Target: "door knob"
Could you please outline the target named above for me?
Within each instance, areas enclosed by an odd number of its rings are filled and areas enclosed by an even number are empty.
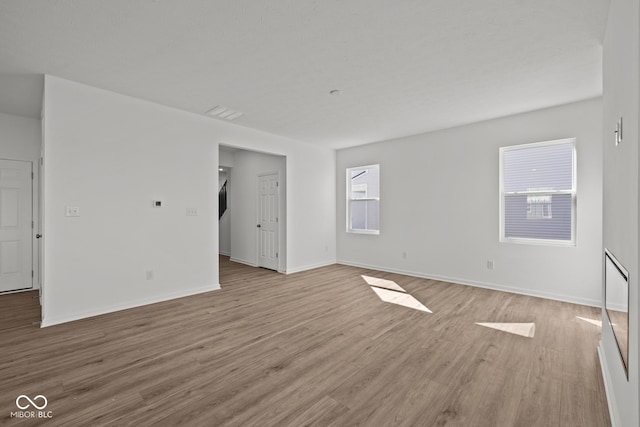
[[[257,224],[257,228],[261,228],[261,225],[259,224]]]
[[[43,236],[40,234],[36,234],[35,238],[36,237],[38,239],[39,239]]]

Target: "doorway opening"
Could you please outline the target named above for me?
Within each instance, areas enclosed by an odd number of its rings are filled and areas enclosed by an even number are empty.
[[[33,184],[34,178],[33,165],[31,161],[0,159],[0,293],[29,290],[33,289],[35,279],[34,268],[34,241],[35,223],[33,213]]]
[[[281,272],[286,272],[286,157],[272,154],[223,145],[219,146],[218,182],[219,220],[219,253],[223,256],[229,256],[229,261]],[[221,208],[226,201],[226,211]]]
[[[40,324],[42,317],[40,290],[40,263],[39,226],[40,222],[39,211],[40,176],[39,169],[34,170],[34,162],[29,160],[1,159],[0,160],[0,313],[14,313],[10,316],[1,316],[4,329],[20,328],[26,324]],[[18,309],[19,315],[15,315],[14,309]]]

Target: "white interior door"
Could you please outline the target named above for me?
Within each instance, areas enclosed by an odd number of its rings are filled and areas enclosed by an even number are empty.
[[[0,292],[22,289],[28,289],[33,287],[32,267],[32,162],[0,159]]]
[[[273,174],[259,175],[258,182],[258,266],[274,270],[278,270],[278,246],[279,220],[278,173]]]

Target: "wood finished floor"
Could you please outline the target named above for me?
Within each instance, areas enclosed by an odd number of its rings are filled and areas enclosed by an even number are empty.
[[[220,257],[222,290],[41,329],[30,322],[39,320],[39,308],[32,292],[0,296],[0,421],[1,425],[94,426],[106,425],[213,426],[586,426],[602,427],[610,424],[597,353],[600,328],[577,317],[600,320],[600,310],[590,307],[338,265],[286,276],[233,263]],[[394,281],[430,309],[433,314],[382,302],[363,280],[361,274]],[[18,395],[46,395],[53,418],[41,421],[9,418]],[[535,322],[535,337],[527,338],[479,326],[474,322]]]

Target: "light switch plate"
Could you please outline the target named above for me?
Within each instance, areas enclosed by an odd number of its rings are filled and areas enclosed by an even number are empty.
[[[79,217],[80,215],[80,211],[79,207],[71,206],[66,206],[65,209],[65,216],[68,217]]]

